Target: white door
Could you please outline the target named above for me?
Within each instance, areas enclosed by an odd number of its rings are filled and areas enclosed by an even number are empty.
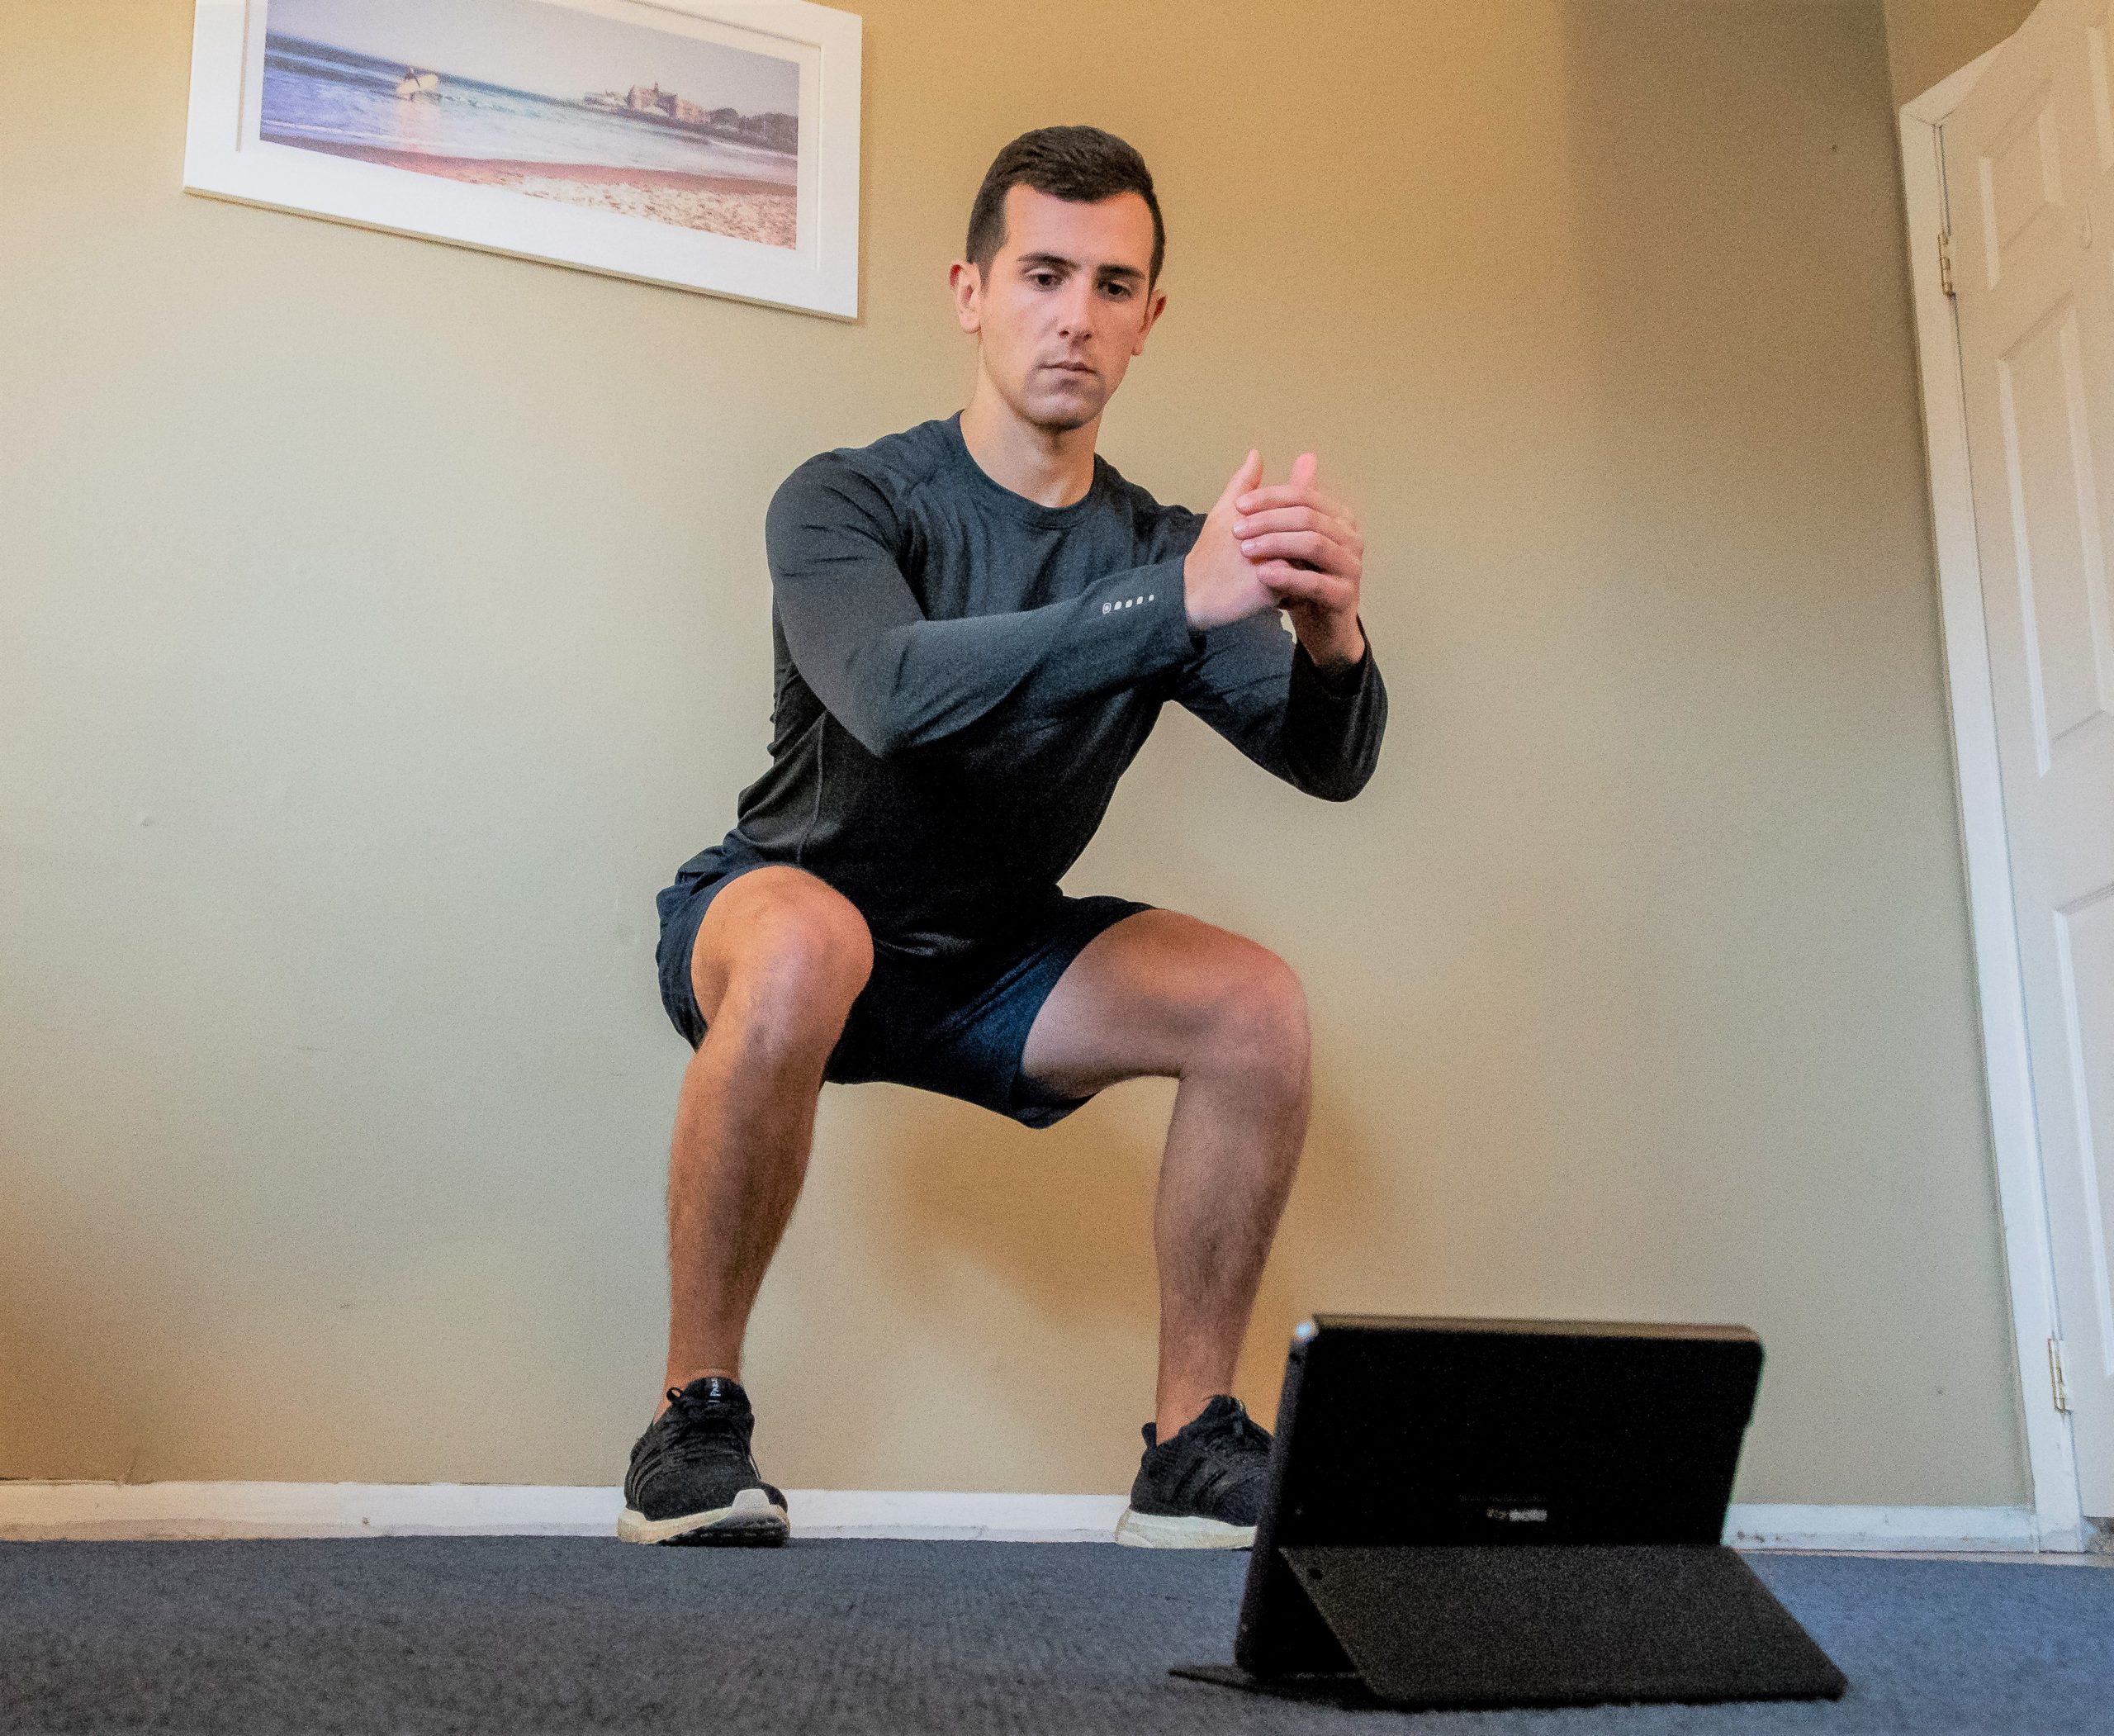
[[[2061,1352],[2085,1512],[2114,1513],[2114,596],[2107,559],[2114,545],[2114,85],[2109,83],[2114,0],[2044,0],[1941,127],[1975,515],[2034,1093],[2055,1252]]]

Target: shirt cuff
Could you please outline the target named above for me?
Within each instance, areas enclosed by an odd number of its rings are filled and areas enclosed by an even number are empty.
[[[1174,557],[1125,573],[1114,596],[1103,596],[1103,606],[1115,610],[1137,609],[1144,617],[1139,624],[1145,630],[1142,662],[1145,668],[1154,671],[1183,662],[1204,645],[1204,637],[1190,625],[1187,614],[1185,557]]]

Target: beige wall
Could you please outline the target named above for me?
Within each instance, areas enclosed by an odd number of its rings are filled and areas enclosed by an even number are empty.
[[[1917,97],[2015,31],[2033,8],[2034,0],[1883,0],[1894,102],[1898,106]]]
[[[1263,54],[1280,7],[871,0],[867,17],[864,320],[841,325],[181,195],[189,7],[181,0],[17,1],[0,14],[0,1475],[613,1482],[652,1398],[664,1319],[660,1189],[684,1048],[655,998],[652,897],[762,766],[770,693],[761,507],[794,462],[955,407],[969,363],[941,296],[971,190],[994,147],[1026,125],[1088,117],[1131,136],[1156,167],[1172,222],[1168,314],[1111,415],[1105,449],[1163,497],[1206,500],[1251,439],[1274,468],[1310,443],[1367,520],[1367,623],[1394,693],[1393,735],[1367,791],[1335,807],[1273,785],[1186,715],[1168,717],[1069,886],[1147,897],[1258,937],[1298,965],[1314,1003],[1320,1079],[1314,1132],[1240,1379],[1267,1418],[1289,1327],[1314,1308],[1742,1320],[1770,1355],[1739,1493],[1747,1501],[2000,1503],[2024,1494],[1949,771],[1882,18],[1876,3],[1733,7],[1609,0],[1331,3],[1305,14],[1301,55]],[[1137,1082],[1043,1133],[897,1087],[828,1088],[808,1186],[750,1345],[766,1468],[799,1486],[1112,1491],[1128,1486],[1149,1395],[1154,1325],[1146,1210],[1171,1085]]]

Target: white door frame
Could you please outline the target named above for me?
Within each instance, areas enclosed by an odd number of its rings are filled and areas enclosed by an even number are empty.
[[[1987,640],[1969,472],[1961,363],[1954,303],[1942,287],[1940,244],[1946,211],[1940,126],[2003,49],[2002,44],[1900,108],[1899,121],[1945,654],[1994,1158],[2032,1503],[2042,1550],[2081,1550],[2086,1544],[2069,1418],[2055,1408],[2050,1343],[2059,1335],[2042,1157],[2035,1116]]]

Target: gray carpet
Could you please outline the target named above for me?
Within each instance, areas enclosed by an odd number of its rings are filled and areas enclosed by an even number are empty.
[[[1290,1705],[1166,1676],[1172,1662],[1227,1658],[1244,1555],[1124,1550],[1111,1545],[803,1541],[770,1552],[641,1549],[595,1539],[470,1539],[0,1544],[0,1731],[394,1732],[1050,1732],[1076,1736],[1424,1730],[1491,1736],[1629,1732],[2114,1733],[2114,1572],[2058,1566],[1811,1557],[1753,1557],[1757,1570],[1851,1677],[1842,1702],[1414,1715]]]

